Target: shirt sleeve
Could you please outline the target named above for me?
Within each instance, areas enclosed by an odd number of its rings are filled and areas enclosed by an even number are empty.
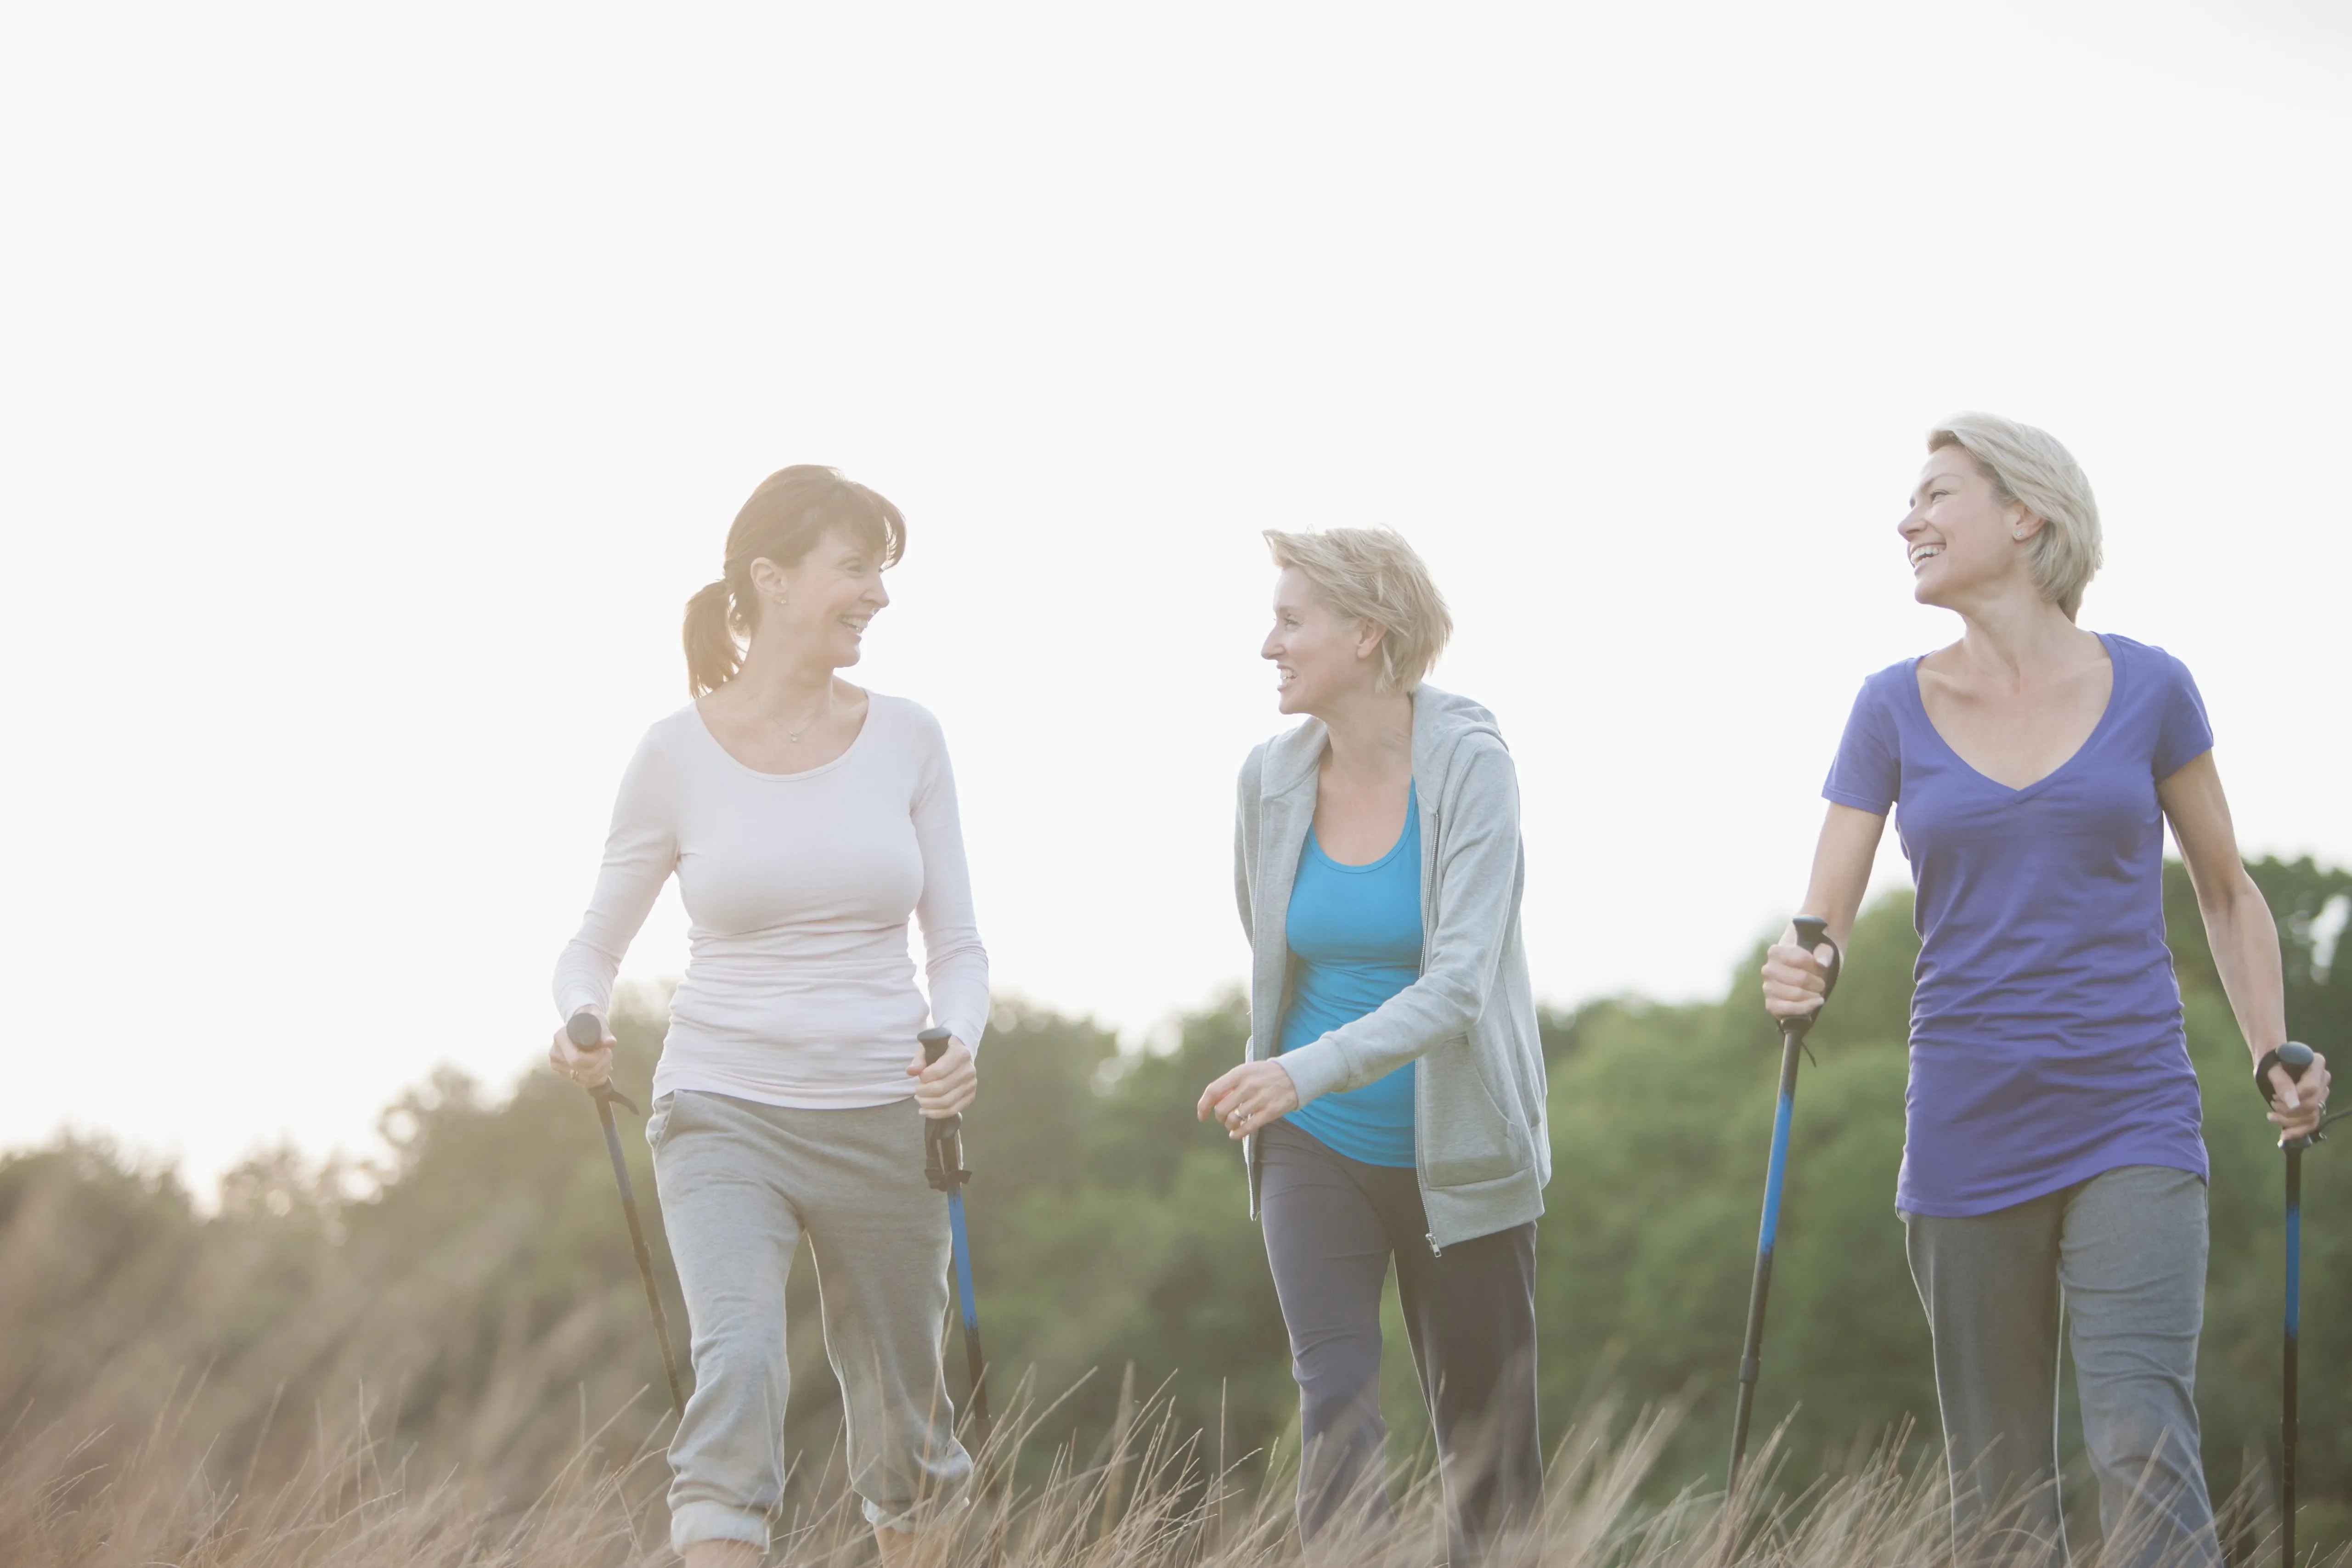
[[[1874,678],[1864,685],[1853,704],[1822,794],[1829,801],[1883,816],[1888,814],[1901,791],[1901,763],[1899,736],[1884,692],[1884,682]]]
[[[2166,658],[2168,685],[2152,761],[2154,777],[2160,782],[2212,748],[2214,740],[2201,696],[2187,667],[2176,658]]]
[[[596,886],[578,932],[560,957],[554,973],[554,997],[560,1013],[567,1018],[586,1005],[607,1012],[614,981],[627,949],[677,863],[674,784],[655,733],[647,733],[621,780]]]
[[[977,1054],[990,1014],[989,963],[977,927],[952,770],[942,733],[925,713],[923,752],[911,813],[924,870],[923,891],[916,908],[925,943],[929,995],[932,1019]]]

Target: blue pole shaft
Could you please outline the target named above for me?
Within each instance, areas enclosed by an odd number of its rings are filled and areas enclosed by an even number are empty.
[[[1784,1089],[1778,1100],[1768,1169],[1768,1177],[1759,1239],[1759,1252],[1769,1261],[1775,1247],[1793,1112],[1792,1093]]]
[[[1754,1273],[1738,1384],[1734,1440],[1727,1474],[1727,1488],[1737,1485],[1745,1453],[1752,1414],[1754,1388],[1760,1367],[1760,1352],[1793,1112],[1793,1102],[1802,1037],[1802,1028],[1784,1031],[1782,1064]]]
[[[949,1196],[953,1257],[961,1320],[967,1331],[977,1331],[975,1289],[971,1270],[964,1205],[961,1192],[957,1191]]]
[[[2299,1331],[2301,1148],[2289,1146],[2285,1154],[2285,1279],[2283,1366],[2281,1515],[2283,1563],[2291,1568],[2294,1563],[2298,1426],[2297,1394]]]
[[[961,1188],[950,1187],[949,1200],[953,1263],[971,1389],[971,1407],[977,1441],[985,1448],[992,1427],[985,1384],[985,1365],[977,1318],[976,1297]]]

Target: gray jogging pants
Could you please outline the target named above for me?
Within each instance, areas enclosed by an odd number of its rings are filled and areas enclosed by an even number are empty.
[[[2068,1558],[2056,1479],[2057,1382],[2062,1321],[2070,1331],[2089,1458],[2097,1479],[2107,1563],[2190,1568],[2221,1563],[2201,1461],[2193,1388],[2208,1253],[2207,1188],[2194,1173],[2144,1165],[2118,1168],[2047,1195],[1984,1215],[1957,1218],[1905,1215],[1911,1269],[1930,1324],[1960,1559],[2063,1565]]]
[[[785,1341],[785,1283],[798,1241],[806,1234],[818,1273],[827,1354],[845,1394],[849,1477],[872,1523],[918,1531],[962,1502],[972,1466],[957,1440],[940,1360],[950,1247],[945,1200],[925,1182],[921,1118],[911,1100],[846,1110],[772,1107],[711,1093],[681,1091],[659,1100],[648,1123],[662,1213],[689,1319],[694,1387],[671,1447],[671,1543],[677,1551],[704,1540],[739,1540],[764,1549],[785,1476],[783,1419],[790,1380]]]

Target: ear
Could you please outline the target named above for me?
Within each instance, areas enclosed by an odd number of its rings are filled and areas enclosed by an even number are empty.
[[[1369,620],[1360,620],[1357,624],[1357,637],[1354,656],[1360,660],[1377,658],[1387,630],[1383,625]]]
[[[2043,527],[2046,520],[2028,509],[2021,503],[2012,503],[2004,510],[2004,519],[2015,542],[2023,542],[2032,540]]]
[[[786,570],[769,558],[760,556],[750,564],[749,573],[755,592],[764,600],[781,600],[787,596],[790,589],[790,577]]]

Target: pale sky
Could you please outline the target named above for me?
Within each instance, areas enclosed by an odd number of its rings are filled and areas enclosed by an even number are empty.
[[[1894,526],[1937,416],[1985,406],[2058,433],[2097,486],[2109,548],[2083,619],[2172,649],[2201,680],[2245,849],[2352,861],[2352,727],[2345,708],[2352,285],[2352,18],[2334,3],[1916,5],[987,7],[14,6],[0,24],[0,646],[8,733],[0,1147],[78,1126],[210,1175],[262,1140],[364,1150],[377,1109],[446,1059],[502,1088],[534,1062],[555,1022],[548,976],[592,884],[616,774],[645,727],[685,700],[677,624],[752,485],[787,462],[833,462],[902,506],[912,538],[856,679],[928,704],[946,726],[998,991],[1104,1020],[1135,1043],[1244,971],[1229,879],[1233,775],[1249,745],[1275,731],[1262,528],[1391,523],[1427,556],[1460,629],[1434,679],[1494,709],[1520,763],[1529,867],[1526,930],[1540,997],[1708,994],[1801,894],[1829,751],[1864,675],[1950,638],[1958,623],[1914,605]],[[676,973],[685,936],[673,898],[632,952],[631,974]]]

